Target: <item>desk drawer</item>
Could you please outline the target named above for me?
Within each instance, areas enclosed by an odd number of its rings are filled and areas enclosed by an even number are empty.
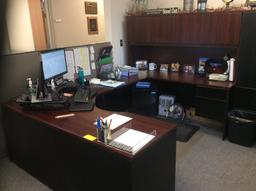
[[[226,100],[228,96],[227,97],[228,92],[226,90],[222,89],[214,88],[198,87],[196,89],[196,97],[201,97],[210,98],[218,100],[224,100],[224,101]]]
[[[227,109],[227,103],[226,103],[222,101],[217,101],[205,98],[198,98],[197,96],[195,103],[196,111],[196,115],[204,117],[221,121],[224,121],[226,117]]]

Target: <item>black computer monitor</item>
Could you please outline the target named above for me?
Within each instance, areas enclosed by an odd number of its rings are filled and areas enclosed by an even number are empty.
[[[43,79],[46,81],[47,80],[54,79],[63,75],[67,73],[67,67],[65,55],[65,50],[63,49],[56,49],[52,50],[46,51],[41,52],[42,68]]]

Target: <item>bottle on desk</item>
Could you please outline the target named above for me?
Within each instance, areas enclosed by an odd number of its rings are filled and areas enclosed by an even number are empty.
[[[83,68],[82,68],[78,66],[78,81],[81,87],[81,85],[84,85],[84,73]]]

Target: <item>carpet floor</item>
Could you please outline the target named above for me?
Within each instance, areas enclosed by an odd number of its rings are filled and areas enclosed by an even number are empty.
[[[221,140],[221,133],[215,130],[204,128],[202,128],[196,132],[192,138],[187,143],[177,142],[176,183],[176,191],[256,191],[256,147],[250,148],[243,147],[229,142]],[[50,189],[25,172],[7,159],[0,160],[0,191],[50,191]]]

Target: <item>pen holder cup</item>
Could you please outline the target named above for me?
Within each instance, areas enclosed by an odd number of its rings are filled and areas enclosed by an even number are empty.
[[[104,129],[100,128],[98,128],[97,131],[97,140],[103,143],[108,144],[108,140],[111,138],[111,134],[110,134],[111,132],[109,128]]]

